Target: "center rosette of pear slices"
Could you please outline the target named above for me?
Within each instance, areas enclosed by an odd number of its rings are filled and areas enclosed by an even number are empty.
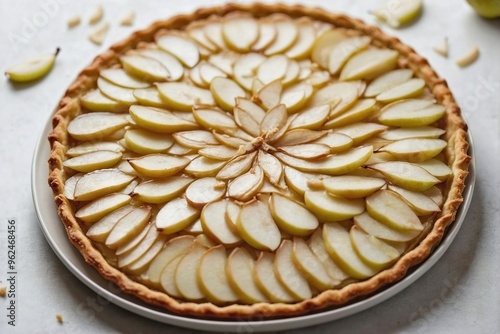
[[[424,81],[407,68],[396,51],[373,45],[370,37],[321,22],[278,15],[257,19],[243,14],[196,22],[181,31],[160,31],[153,42],[141,43],[121,56],[115,65],[101,70],[95,88],[81,98],[82,113],[69,123],[68,129],[73,145],[66,153],[65,197],[71,201],[83,229],[108,262],[146,285],[179,299],[217,303],[298,302],[325,291],[374,276],[394,263],[418,242],[443,205],[443,183],[452,174],[441,151],[448,145],[441,137],[445,131],[437,126],[446,109],[435,102]]]

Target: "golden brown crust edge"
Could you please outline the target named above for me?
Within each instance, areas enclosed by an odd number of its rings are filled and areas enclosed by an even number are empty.
[[[385,35],[376,27],[370,26],[359,20],[344,15],[329,13],[321,9],[300,6],[276,5],[268,5],[256,3],[251,5],[229,4],[223,6],[200,9],[189,15],[180,15],[165,21],[156,22],[146,29],[135,33],[125,40],[112,46],[109,50],[96,58],[91,65],[84,69],[67,91],[53,119],[53,130],[48,137],[52,149],[49,161],[49,184],[53,191],[58,213],[64,224],[69,238],[82,254],[86,262],[94,266],[103,277],[119,286],[124,292],[133,294],[148,303],[156,305],[178,314],[208,318],[221,318],[244,321],[299,315],[347,303],[357,297],[369,294],[386,285],[397,281],[403,277],[409,268],[425,260],[442,238],[446,228],[454,221],[456,212],[463,200],[462,193],[470,159],[468,155],[467,126],[460,115],[460,111],[445,81],[438,76],[423,57],[394,37]],[[233,305],[222,307],[209,303],[182,302],[170,297],[164,293],[152,290],[137,282],[109,264],[84,234],[74,216],[72,206],[64,195],[65,172],[62,165],[68,140],[66,129],[69,121],[80,113],[79,98],[83,93],[94,87],[100,69],[118,62],[118,56],[141,41],[152,41],[155,33],[162,29],[176,29],[183,28],[191,22],[207,18],[212,15],[222,16],[233,11],[243,11],[259,17],[278,12],[287,14],[293,17],[307,16],[314,19],[331,23],[336,26],[357,30],[372,37],[375,45],[384,46],[397,50],[407,62],[406,66],[412,68],[419,77],[423,78],[431,89],[437,101],[445,106],[447,115],[442,124],[446,131],[446,139],[449,144],[445,152],[453,172],[453,177],[448,181],[446,199],[442,210],[432,229],[419,245],[399,259],[397,263],[390,268],[365,281],[350,284],[339,290],[327,290],[311,299],[294,304],[273,304],[261,303],[250,305]]]

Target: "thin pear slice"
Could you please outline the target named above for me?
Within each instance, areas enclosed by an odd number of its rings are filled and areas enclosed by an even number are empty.
[[[259,25],[259,37],[255,44],[251,47],[255,51],[261,51],[267,47],[275,41],[277,34],[277,30],[272,20],[263,18],[258,21]]]
[[[191,161],[189,165],[184,169],[185,172],[195,177],[205,177],[214,176],[223,168],[227,161],[214,160],[203,156],[199,156]]]
[[[217,244],[211,239],[206,235],[202,233],[202,234],[197,235],[195,238],[195,242],[197,242],[206,247],[209,248],[216,246]]]
[[[131,264],[125,268],[124,267],[125,271],[137,276],[144,274],[145,271],[156,256],[161,250],[165,244],[166,240],[166,236],[159,236],[153,245],[136,261]]]
[[[347,80],[366,79],[371,79],[380,76],[380,75],[392,70],[396,67],[399,53],[394,50],[373,48],[361,52],[355,55],[347,61],[340,74],[340,80],[347,81]]]
[[[134,97],[138,100],[140,104],[147,106],[155,107],[160,108],[167,108],[168,106],[160,97],[159,93],[156,87],[151,87],[149,88],[139,89],[135,89],[133,92]]]
[[[123,104],[128,105],[132,104],[137,103],[137,99],[133,96],[133,89],[121,87],[117,85],[115,85],[99,76],[97,81],[97,85],[101,93],[107,97]]]
[[[292,84],[297,82],[300,74],[300,68],[299,63],[293,60],[289,60],[286,72],[286,75],[283,77],[282,82],[284,86],[289,86]]]
[[[261,123],[260,126],[261,133],[266,133],[272,131],[276,131],[276,129],[281,129],[286,123],[288,115],[285,105],[280,104],[268,111]]]
[[[171,234],[180,231],[196,220],[200,216],[200,211],[190,205],[185,198],[176,198],[163,206],[158,213],[155,222],[157,229],[164,234]]]
[[[367,48],[371,41],[371,38],[367,36],[356,36],[344,40],[335,45],[331,50],[328,55],[328,67],[329,71],[332,75],[336,75],[343,67],[350,58],[357,53]]]
[[[74,196],[75,201],[88,201],[120,190],[127,186],[135,177],[125,174],[117,169],[104,169],[88,173],[78,180],[75,187]]]
[[[406,242],[412,240],[420,234],[420,231],[416,230],[399,230],[392,228],[387,225],[380,222],[371,217],[366,211],[362,214],[354,217],[354,224],[362,230],[371,235],[383,240],[398,242]]]
[[[203,229],[204,232],[219,243],[228,246],[233,246],[241,242],[241,237],[230,228],[226,219],[226,213],[228,201],[224,200],[221,200],[210,203],[204,207],[200,216]]]
[[[202,226],[201,221],[202,220],[198,219],[190,225],[186,227],[183,231],[184,231],[189,234],[196,235],[202,234],[204,232]]]
[[[355,226],[350,229],[350,237],[352,245],[358,255],[363,261],[376,270],[380,270],[392,263],[401,255],[401,252],[387,243],[375,237],[364,232]]]
[[[205,128],[209,130],[217,130],[223,132],[229,131],[228,132],[236,130],[237,126],[234,120],[230,116],[223,112],[218,109],[212,107],[198,106],[193,106],[193,114],[197,122]]]
[[[239,156],[229,161],[217,174],[216,178],[222,180],[226,180],[233,179],[249,171],[252,166],[257,153],[256,152],[251,153]]]
[[[387,103],[395,101],[420,95],[423,91],[425,86],[425,80],[418,78],[413,78],[382,93],[377,95],[376,99],[382,102]]]
[[[300,300],[308,299],[312,297],[312,292],[306,279],[293,262],[293,243],[289,240],[283,240],[276,253],[274,264],[274,270],[277,277],[290,294]]]
[[[175,284],[180,294],[187,300],[200,300],[206,297],[205,296],[200,287],[198,280],[198,272],[201,259],[207,249],[203,246],[196,242],[195,241],[188,253],[182,257],[175,270]]]
[[[220,143],[216,139],[211,132],[204,130],[194,130],[192,131],[187,131],[177,132],[173,134],[174,139],[180,144],[186,147],[197,149],[203,148],[209,145],[217,145]]]
[[[416,214],[420,216],[432,214],[432,213],[441,211],[439,207],[432,199],[425,195],[421,193],[408,190],[393,185],[389,185],[388,189],[398,194],[410,207]]]
[[[201,88],[208,88],[210,84],[206,82],[202,79],[200,71],[201,67],[206,63],[202,61],[197,65],[189,70],[189,77],[192,82],[197,86]]]
[[[313,185],[320,184],[322,185],[322,181],[325,176],[318,174],[308,173],[304,173],[296,169],[285,165],[284,168],[284,174],[287,185],[293,190],[299,194],[303,196],[306,191],[314,190],[314,187],[310,187]]]
[[[365,147],[358,147],[351,150],[314,161],[308,161],[301,159],[294,158],[285,154],[278,152],[274,155],[284,163],[301,171],[323,173],[330,175],[340,175],[351,171],[363,165],[369,159],[373,152],[373,149],[370,145]]]
[[[237,83],[242,87],[248,91],[251,91],[252,87],[253,79],[255,75],[257,69],[262,63],[266,58],[262,55],[258,53],[248,53],[250,54],[243,55],[235,62],[234,67],[234,78]]]
[[[433,106],[432,101],[413,99],[406,100],[398,101],[385,106],[382,110],[378,118],[381,123],[386,125],[398,127],[413,127],[430,125],[441,118],[444,114],[446,110],[445,106],[434,104]]]
[[[264,173],[273,185],[278,185],[282,177],[283,173],[283,166],[277,158],[270,154],[262,150],[259,150],[258,155],[258,162]]]
[[[164,109],[136,105],[130,107],[129,111],[132,118],[138,125],[145,129],[161,133],[168,133],[185,130],[193,130],[200,127],[196,124],[183,119]]]
[[[323,264],[323,266],[331,280],[332,286],[337,286],[349,277],[345,272],[341,270],[339,266],[332,260],[326,248],[322,235],[323,233],[321,227],[315,231],[311,237],[308,242],[309,247],[316,256],[319,261]]]
[[[356,279],[365,279],[371,277],[376,274],[375,270],[364,263],[357,254],[350,239],[349,233],[343,226],[338,223],[326,223],[323,227],[323,239],[328,253],[338,266],[347,274]]]
[[[288,20],[280,20],[275,22],[275,26],[277,34],[275,39],[264,51],[264,55],[269,56],[275,55],[284,53],[293,46],[296,41],[298,37],[298,28],[294,21]]]
[[[112,142],[102,141],[104,142],[87,142],[74,147],[69,148],[66,152],[67,155],[71,157],[81,156],[82,155],[99,151],[122,152],[124,151],[124,148],[120,145],[116,143]]]
[[[128,111],[128,106],[117,101],[111,99],[102,94],[98,88],[89,92],[80,98],[80,101],[83,107],[91,111],[96,112],[114,112],[119,113]]]
[[[355,105],[350,108],[342,114],[330,120],[324,124],[323,128],[330,129],[354,123],[361,121],[373,113],[376,103],[376,99],[362,99],[357,101]]]
[[[323,87],[314,94],[308,105],[310,107],[328,104],[332,107],[330,114],[330,118],[333,118],[341,114],[356,103],[359,94],[356,84],[347,82],[336,82]]]
[[[168,150],[167,153],[171,154],[172,155],[185,156],[189,155],[194,154],[196,153],[197,149],[190,148],[182,146],[179,144],[175,142]]]
[[[211,55],[207,61],[221,70],[229,76],[233,76],[233,69],[235,62],[239,59],[240,55],[237,53],[230,51],[223,51],[219,53]]]
[[[138,158],[134,158],[128,160],[131,166],[139,173],[144,176],[149,177],[165,177],[173,175],[185,168],[191,161],[185,157],[179,157],[162,154],[151,154]]]
[[[384,139],[389,140],[398,140],[414,138],[425,138],[434,139],[438,138],[445,133],[445,130],[439,128],[428,126],[423,126],[421,127],[403,128],[399,128],[387,131],[380,134],[379,136]]]
[[[332,221],[340,221],[348,219],[360,214],[365,210],[365,204],[363,200],[359,199],[355,199],[351,200],[343,198],[339,196],[330,195],[324,191],[306,191],[304,197],[305,204],[308,209],[312,211],[321,222]]]
[[[184,191],[193,180],[193,179],[186,177],[173,176],[164,179],[152,180],[143,182],[136,187],[133,192],[134,198],[144,202],[157,204],[166,202],[175,198],[182,194]]]
[[[419,166],[423,168],[429,173],[441,181],[446,181],[452,174],[452,170],[443,162],[439,160],[435,159],[431,159],[426,161],[418,163]]]
[[[320,65],[323,69],[328,69],[329,65],[329,55],[332,49],[342,41],[348,37],[341,31],[336,29],[329,29],[324,32],[317,37],[314,43],[311,55],[311,60],[316,63]]]
[[[406,82],[412,78],[413,74],[413,70],[409,69],[396,69],[385,74],[377,78],[370,83],[367,87],[364,94],[367,97],[374,97],[379,95],[389,90]]]
[[[260,135],[260,126],[258,122],[247,112],[240,108],[236,107],[233,111],[236,123],[240,126],[240,128],[251,135],[256,137]]]
[[[130,74],[145,81],[166,81],[170,76],[169,71],[159,62],[157,60],[136,55],[125,55],[120,57],[120,60],[125,71]],[[140,87],[130,87],[133,88],[142,88]]]
[[[263,106],[267,110],[271,109],[277,106],[279,103],[283,87],[280,78],[265,85],[259,89],[253,99],[256,102]]]
[[[294,237],[293,242],[293,262],[301,272],[305,276],[309,283],[321,291],[329,289],[333,286],[334,282],[330,277],[323,265],[318,258],[312,251],[304,240],[300,238]]]
[[[79,173],[72,176],[65,181],[64,188],[64,195],[67,199],[72,200],[74,200],[74,192],[76,185],[77,182],[82,178],[84,174],[83,173]]]
[[[228,226],[234,233],[238,233],[237,227],[236,224],[239,214],[241,210],[241,206],[234,201],[229,199],[228,198],[226,209],[225,216]]]
[[[305,129],[296,129],[287,131],[284,135],[275,142],[275,145],[284,146],[290,146],[304,144],[316,141],[327,134],[327,132],[321,131],[316,131]]]
[[[406,231],[411,230],[422,231],[423,226],[418,217],[406,203],[395,193],[387,190],[382,190],[373,194],[366,198],[366,208],[371,217],[395,229]]]
[[[323,71],[317,70],[312,72],[305,78],[305,82],[313,86],[313,87],[318,89],[324,87],[331,79],[330,73],[326,71]]]
[[[150,224],[144,228],[140,234],[130,242],[121,246],[115,251],[118,256],[118,266],[121,268],[125,267],[140,259],[148,250],[155,242],[158,238],[159,234],[154,224]],[[139,237],[142,235],[142,238]]]
[[[36,57],[26,60],[18,64],[12,66],[5,70],[5,74],[8,75],[10,80],[18,82],[23,82],[32,81],[40,78],[46,75],[52,68],[54,64],[60,49],[58,47],[55,53],[40,55]]]
[[[122,69],[113,68],[111,69],[105,69],[100,71],[100,76],[112,83],[119,86],[127,88],[146,88],[150,86],[150,83],[140,80],[139,80],[132,76]]]
[[[312,143],[323,144],[329,146],[332,153],[336,153],[344,151],[352,147],[354,141],[348,136],[343,134],[337,133],[328,133]]]
[[[319,159],[325,157],[331,153],[330,149],[327,145],[319,144],[300,144],[302,145],[285,146],[277,148],[283,152],[293,157],[308,160],[312,160]]]
[[[75,139],[81,141],[86,141],[99,139],[100,140],[105,137],[124,127],[129,123],[124,116],[119,114],[99,112],[95,112],[93,113],[83,114],[78,116],[69,123],[68,128],[68,133]]]
[[[323,182],[325,189],[332,194],[341,196],[352,199],[355,198],[363,198],[373,193],[383,187],[386,183],[384,179],[367,177],[346,175],[339,176],[336,176],[324,179]]]
[[[288,69],[288,65],[290,61],[286,56],[282,55],[276,55],[268,58],[259,65],[256,75],[259,80],[265,85],[266,85],[276,80],[281,80],[285,78]]]
[[[376,10],[371,13],[376,17],[376,18],[394,28],[398,28],[402,25],[411,21],[417,17],[420,13],[422,9],[423,5],[423,0],[396,0],[396,1],[389,3],[384,7]]]
[[[194,104],[215,105],[215,101],[213,98],[212,94],[209,90],[203,89],[190,85],[185,82],[169,82],[167,83],[160,83],[156,85],[161,98],[168,105],[175,109],[186,111],[191,111]]]
[[[245,202],[249,200],[257,194],[262,186],[264,181],[264,174],[261,167],[256,164],[251,170],[244,174],[239,176],[230,183],[228,187],[227,195],[232,198],[236,200]]]
[[[141,232],[148,222],[151,215],[151,207],[149,206],[146,205],[136,208],[124,216],[116,223],[111,231],[107,237],[105,242],[106,246],[112,249],[115,249],[126,243],[134,238],[137,234]]]
[[[208,300],[214,303],[220,304],[234,302],[238,301],[238,297],[231,287],[225,269],[227,260],[226,251],[223,245],[219,245],[208,250],[204,253],[201,259],[197,273],[198,284]]]
[[[262,251],[255,265],[254,276],[256,282],[258,286],[267,296],[272,302],[290,303],[296,300],[296,297],[290,294],[278,280],[274,271],[274,267],[275,257],[273,253],[265,252]]]
[[[125,134],[124,138],[128,148],[137,153],[142,154],[161,153],[166,151],[172,146],[174,142],[171,136],[166,135],[162,135],[150,132],[145,130],[139,129],[129,129]]]
[[[108,214],[98,221],[91,226],[88,230],[86,234],[89,238],[95,241],[104,243],[109,234],[118,221],[133,210],[136,208],[130,205],[126,205]]]
[[[122,156],[122,152],[102,151],[96,151],[71,158],[63,162],[63,165],[76,171],[88,173],[87,172],[95,171],[95,170],[108,168],[113,166],[120,160]]]
[[[219,200],[225,194],[226,188],[226,184],[212,177],[207,177],[198,179],[191,183],[186,190],[186,198],[190,204],[192,206],[196,208],[201,209],[207,204]]]
[[[213,132],[214,136],[218,142],[219,143],[227,146],[230,147],[238,149],[243,145],[244,146],[249,143],[246,140],[225,134],[220,134],[214,131]]]
[[[75,217],[81,220],[86,223],[94,223],[113,211],[114,211],[127,204],[131,202],[131,197],[128,195],[118,193],[114,193],[97,199],[79,209],[75,214]]]
[[[186,37],[185,37],[172,34],[168,35],[163,35],[156,38],[156,42],[159,47],[163,50],[169,53],[175,57],[186,66],[189,68],[191,68],[197,64],[200,58],[199,51],[197,45]]]
[[[225,78],[228,76],[224,72],[215,66],[209,63],[205,62],[199,64],[199,73],[201,80],[206,84],[204,85],[209,86],[213,79],[217,77],[221,77]]]
[[[242,302],[250,304],[267,301],[267,298],[259,288],[254,279],[254,275],[255,261],[250,254],[245,248],[235,248],[228,257],[226,264],[225,271],[231,286],[237,294]]]
[[[238,231],[243,240],[252,246],[257,249],[269,251],[275,251],[279,246],[281,239],[281,234],[273,218],[267,202],[257,200],[246,204],[241,209],[236,224]]]
[[[188,32],[190,37],[203,47],[207,49],[212,52],[216,52],[219,50],[218,46],[211,42],[205,34],[204,28],[205,24],[205,22],[196,22],[196,21],[191,23],[187,28],[186,26],[186,31]]]
[[[397,141],[384,146],[377,151],[387,152],[399,159],[411,162],[424,162],[434,157],[442,151],[447,145],[446,141],[439,139],[410,138]]]
[[[176,269],[179,263],[188,252],[181,254],[170,261],[165,267],[161,275],[160,281],[162,289],[170,296],[176,298],[181,298],[182,296],[179,291],[176,285],[175,278]]]
[[[240,53],[245,53],[250,51],[252,46],[257,40],[259,37],[259,26],[256,20],[252,17],[236,17],[226,20],[222,25],[222,35],[227,46],[231,49]]]
[[[358,145],[371,137],[386,130],[387,126],[376,123],[368,123],[358,122],[360,123],[355,123],[336,128],[334,133],[343,134],[349,137],[353,140],[353,145]]]
[[[381,173],[392,183],[403,188],[414,191],[425,191],[441,181],[433,176],[424,169],[418,165],[406,162],[393,161],[395,162],[384,162],[371,165],[367,167]]]
[[[422,193],[432,199],[438,206],[442,206],[444,202],[444,198],[443,194],[439,188],[435,186],[434,186],[422,192]]]
[[[282,93],[279,103],[284,104],[290,114],[298,111],[310,100],[313,95],[313,88],[311,85],[304,83],[299,83],[285,89]]]
[[[238,151],[236,149],[223,145],[219,145],[217,146],[213,146],[204,148],[199,150],[198,153],[210,159],[226,161],[236,156]]]
[[[305,236],[310,234],[318,227],[319,223],[314,214],[297,202],[287,197],[277,193],[273,193],[269,200],[269,207],[272,215],[276,223],[281,229],[290,234],[296,236]]]
[[[287,57],[297,60],[298,59],[303,59],[309,56],[312,50],[315,39],[315,30],[310,20],[303,20],[297,22],[298,30],[298,34],[297,39],[292,47],[286,51]]]
[[[209,41],[213,43],[218,49],[223,49],[221,50],[227,49],[227,47],[222,35],[222,23],[217,20],[216,21],[205,24],[203,28],[205,35]]]
[[[167,69],[169,74],[166,80],[172,81],[176,81],[180,79],[184,74],[184,68],[177,58],[168,53],[158,49],[139,49],[134,51],[145,57],[153,59],[157,61]]]
[[[330,111],[330,105],[326,104],[318,106],[309,108],[305,110],[301,111],[291,124],[289,128],[290,130],[295,129],[308,129],[313,130],[317,129],[323,125],[327,119]]]
[[[210,85],[210,89],[218,105],[223,109],[227,111],[232,111],[235,105],[235,99],[238,97],[245,97],[246,93],[237,83],[230,79],[221,77],[217,77],[212,80]]]

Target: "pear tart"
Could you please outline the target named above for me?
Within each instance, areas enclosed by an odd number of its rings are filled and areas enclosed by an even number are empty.
[[[466,126],[444,80],[438,77],[425,60],[403,43],[356,19],[300,6],[232,4],[206,9],[153,24],[111,48],[94,60],[68,89],[53,120],[49,180],[60,215],[70,239],[86,259],[105,278],[145,301],[183,315],[233,319],[244,316],[278,317],[296,315],[342,305],[402,278],[409,268],[423,261],[440,241],[460,205],[468,164]]]

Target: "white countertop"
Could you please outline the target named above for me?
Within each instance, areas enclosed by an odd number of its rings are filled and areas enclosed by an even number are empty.
[[[49,75],[35,84],[13,85],[6,79],[0,79],[0,128],[2,136],[0,143],[1,170],[0,227],[0,286],[7,283],[7,221],[15,218],[17,231],[17,312],[16,327],[7,326],[7,299],[0,298],[0,333],[116,333],[149,333],[163,331],[171,333],[186,333],[190,331],[146,319],[111,304],[95,308],[83,307],[88,299],[96,299],[96,294],[75,278],[57,258],[42,234],[32,201],[30,177],[32,156],[38,136],[61,96],[80,70],[98,54],[133,31],[147,26],[154,21],[219,1],[163,1],[159,0],[121,1],[16,0],[0,2],[0,70],[24,58],[53,50],[58,46],[62,48],[55,67]],[[500,290],[497,286],[500,273],[500,178],[499,174],[500,156],[500,19],[490,21],[479,18],[463,0],[427,1],[419,22],[401,30],[384,29],[387,33],[396,35],[423,55],[448,83],[469,122],[470,129],[474,137],[477,166],[477,181],[472,205],[459,234],[447,252],[433,268],[414,284],[393,298],[375,307],[347,318],[307,329],[313,333],[327,332],[344,333],[450,333],[491,333],[500,331]],[[310,0],[302,2],[349,14],[375,24],[368,11],[386,1],[332,1]],[[98,3],[105,7],[105,19],[111,23],[111,28],[103,46],[97,47],[88,41],[87,36],[91,28],[85,23]],[[479,61],[464,69],[458,68],[453,61],[476,45],[481,49]],[[438,44],[445,36],[449,37],[451,57],[446,60],[431,50],[433,45]],[[137,15],[134,27],[120,27],[117,21],[133,8]],[[80,14],[84,22],[73,30],[66,30],[66,19]],[[55,313],[63,314],[64,324],[57,324]],[[30,30],[29,22],[39,25]],[[43,14],[44,6],[50,15]]]

